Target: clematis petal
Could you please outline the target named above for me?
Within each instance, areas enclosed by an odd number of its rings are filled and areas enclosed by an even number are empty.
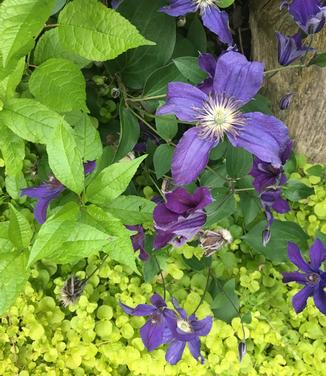
[[[45,183],[38,186],[26,188],[21,189],[21,195],[26,195],[32,198],[41,198],[45,199],[46,198],[53,199],[55,198],[65,189],[63,185],[57,181],[54,183]]]
[[[192,355],[196,360],[201,362],[202,364],[204,363],[204,359],[202,355],[200,353],[200,339],[197,337],[192,340],[188,342],[189,349]]]
[[[313,0],[293,0],[291,4],[289,6],[289,12],[293,17],[296,22],[300,25],[306,25],[308,21],[312,16],[317,14],[319,11],[319,1]]]
[[[254,112],[252,113],[247,113],[243,114],[246,120],[246,125],[242,127],[237,136],[235,136],[229,133],[227,135],[229,140],[233,146],[243,148],[263,161],[271,163],[276,167],[280,167],[282,163],[280,157],[280,153],[288,139],[288,130],[284,123],[276,118],[259,112]]]
[[[153,306],[155,306],[157,308],[166,307],[166,303],[162,297],[159,294],[155,293],[157,294],[153,294],[150,300]]]
[[[323,288],[319,287],[316,287],[314,293],[314,301],[316,306],[319,310],[321,312],[326,315],[326,294]]]
[[[282,280],[284,283],[295,282],[302,284],[305,284],[306,282],[306,275],[302,273],[298,272],[284,272],[283,274],[283,278]]]
[[[199,135],[201,129],[197,128],[192,128],[187,131],[184,134],[177,145],[173,156],[172,165],[172,176],[177,185],[188,184],[196,179],[207,165],[210,151],[217,145],[217,141],[201,139]]]
[[[156,308],[150,305],[144,304],[140,304],[138,305],[134,308],[132,308],[120,302],[119,304],[121,308],[122,308],[124,312],[130,315],[137,316],[147,316],[153,314],[156,310]]]
[[[83,164],[84,168],[84,174],[87,175],[88,175],[92,173],[96,167],[96,161],[87,161],[87,162]]]
[[[292,301],[293,306],[296,312],[296,313],[300,313],[306,306],[308,297],[312,296],[314,292],[314,288],[309,286],[306,286],[296,294],[293,296]]]
[[[157,348],[162,344],[163,344],[163,335],[165,326],[165,322],[164,320],[160,320],[154,323],[153,322],[151,318],[141,327],[140,332],[140,334],[143,342],[148,351],[152,351]]]
[[[205,207],[213,202],[213,198],[208,188],[206,187],[201,187],[197,188],[193,196],[194,201],[197,203],[197,204],[195,208],[196,210],[205,208]]]
[[[178,214],[168,209],[164,203],[159,203],[155,208],[153,213],[153,217],[156,224],[160,227],[165,227],[163,226],[168,225],[172,222],[176,222],[178,218]]]
[[[193,195],[188,192],[185,188],[180,187],[178,188],[172,192],[167,193],[166,196],[167,201],[165,205],[170,210],[175,213],[181,214],[185,213],[190,209],[194,208],[194,204]]]
[[[278,61],[280,65],[285,66],[290,64],[307,53],[307,51],[311,51],[314,49],[302,45],[302,40],[300,32],[297,33],[292,36],[287,36],[279,32],[276,33],[278,48]]]
[[[174,340],[170,345],[167,350],[165,358],[167,362],[168,362],[172,365],[174,365],[179,362],[179,361],[181,358],[185,348],[186,342],[178,341],[179,340]]]
[[[227,12],[219,10],[215,5],[211,5],[204,8],[201,13],[202,18],[204,26],[208,28],[212,32],[216,34],[221,42],[230,45],[234,44],[231,32],[229,25],[229,17]]]
[[[164,231],[157,229],[153,244],[153,245],[155,249],[159,249],[164,247],[173,239],[174,235],[169,231]]]
[[[273,203],[272,207],[276,212],[281,213],[287,213],[290,209],[290,207],[287,201],[281,197],[281,194],[279,190],[278,193],[275,198],[275,202]]]
[[[326,248],[322,241],[318,239],[316,239],[310,248],[310,254],[309,252],[310,258],[310,265],[313,270],[318,271],[322,263],[326,258]]]
[[[34,216],[36,220],[39,224],[43,224],[46,220],[47,214],[47,210],[50,203],[52,199],[50,198],[40,198],[36,204],[34,208]]]
[[[177,17],[178,16],[186,15],[188,13],[192,13],[196,11],[197,7],[195,3],[191,0],[170,0],[170,4],[171,5],[160,8],[160,12],[165,13],[171,16]]]
[[[207,94],[206,94],[196,87],[186,83],[177,82],[173,82],[168,84],[167,96],[167,100],[166,104],[159,108],[156,115],[176,114],[177,118],[183,121],[192,122],[196,121],[198,114],[198,109],[202,109],[203,103],[207,98]]]
[[[288,245],[288,256],[289,260],[301,270],[307,273],[311,273],[311,271],[312,271],[310,267],[302,257],[299,247],[295,244],[291,242],[289,242]]]
[[[207,316],[207,317],[201,320],[195,320],[191,321],[191,325],[196,335],[201,336],[207,336],[209,333],[211,329],[213,323],[213,319],[211,316]]]
[[[256,62],[249,62],[244,55],[237,52],[229,51],[231,52],[224,53],[217,61],[213,85],[216,93],[223,93],[237,100],[242,101],[244,105],[253,98],[261,87],[263,82],[264,66],[262,63]]]
[[[209,76],[212,77],[214,76],[216,67],[217,60],[216,59],[212,54],[208,53],[201,53],[198,59],[199,65],[202,70],[208,73]]]

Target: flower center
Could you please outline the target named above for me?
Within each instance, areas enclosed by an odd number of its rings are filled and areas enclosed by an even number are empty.
[[[192,329],[188,321],[182,319],[178,319],[177,322],[177,327],[181,330],[186,333],[191,333],[192,331]]]
[[[320,280],[320,276],[316,273],[312,273],[308,274],[306,278],[308,283],[312,285],[314,285],[318,284]]]
[[[205,9],[205,8],[214,4],[214,0],[193,0],[193,3],[197,6],[197,10],[200,9]]]
[[[210,138],[218,141],[223,137],[224,133],[229,133],[235,136],[239,133],[240,127],[245,125],[245,119],[239,109],[241,106],[241,102],[234,99],[223,94],[210,95],[208,99],[203,106],[198,112],[197,121],[197,125],[201,128],[202,132],[199,134],[204,138]]]

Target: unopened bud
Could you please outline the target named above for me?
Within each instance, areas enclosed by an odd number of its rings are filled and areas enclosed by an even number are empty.
[[[200,236],[200,244],[201,246],[204,250],[204,254],[207,258],[213,254],[225,245],[231,243],[233,239],[231,234],[228,230],[224,229],[219,229],[215,231],[208,230],[204,231]]]
[[[292,99],[294,95],[294,93],[289,93],[285,95],[280,99],[279,106],[281,110],[286,110],[290,106]]]
[[[177,187],[173,179],[169,178],[164,178],[162,184],[161,189],[164,194],[172,191]]]
[[[130,151],[132,152],[130,152],[121,159],[120,158],[119,162],[128,161],[134,160],[136,158],[134,152]]]
[[[114,99],[116,99],[120,97],[120,92],[119,88],[113,87],[111,90],[111,97]]]
[[[67,279],[61,291],[61,300],[64,306],[65,307],[69,306],[68,305],[76,303],[79,298],[82,294],[84,289],[87,282],[88,281],[84,279],[82,280],[77,277],[73,276],[71,276],[71,277]]]
[[[269,242],[271,238],[271,230],[269,226],[265,228],[262,233],[262,242],[264,247],[266,247]]]
[[[247,351],[246,344],[245,340],[243,340],[239,343],[238,347],[238,351],[240,364],[242,362],[243,358],[246,354]]]
[[[186,24],[186,17],[184,16],[180,16],[179,18],[178,16],[177,23],[177,27],[181,27],[180,28],[185,26]]]

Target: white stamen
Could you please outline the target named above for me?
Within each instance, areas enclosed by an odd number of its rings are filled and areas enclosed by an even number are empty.
[[[186,333],[191,333],[192,331],[192,329],[189,323],[188,322],[188,321],[182,319],[178,319],[177,322],[177,327],[181,330]]]
[[[218,95],[210,96],[201,109],[197,109],[198,111],[197,124],[202,130],[200,134],[203,138],[208,138],[216,140],[219,140],[223,137],[224,133],[229,133],[235,136],[239,133],[239,127],[244,126],[246,122],[239,109],[241,105],[240,102],[230,97],[228,97],[223,94],[216,94]]]
[[[198,9],[203,10],[207,7],[213,5],[214,5],[214,0],[193,0],[193,2],[197,7],[197,11]]]

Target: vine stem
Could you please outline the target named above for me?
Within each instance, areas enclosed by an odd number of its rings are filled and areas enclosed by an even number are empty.
[[[307,66],[304,64],[296,64],[294,65],[284,66],[282,67],[269,70],[265,71],[264,74],[264,75],[272,73],[276,73],[280,71],[291,69],[298,68],[304,68]]]
[[[166,94],[162,94],[162,95],[143,97],[137,97],[130,97],[125,100],[132,102],[138,102],[147,101],[151,100],[162,99],[166,97]]]
[[[200,300],[198,304],[193,313],[194,314],[195,314],[203,302],[207,292],[209,284],[211,269],[209,266],[208,271],[207,278],[205,288]]]
[[[85,280],[87,283],[89,280],[96,272],[97,271],[100,269],[108,257],[109,255],[107,254],[103,259],[102,261],[88,277],[87,275],[87,278]]]
[[[163,275],[163,273],[158,260],[156,255],[153,255],[153,257],[156,263],[159,270],[160,275],[161,275],[163,286],[163,298],[165,302],[166,299],[166,288],[165,279]]]

